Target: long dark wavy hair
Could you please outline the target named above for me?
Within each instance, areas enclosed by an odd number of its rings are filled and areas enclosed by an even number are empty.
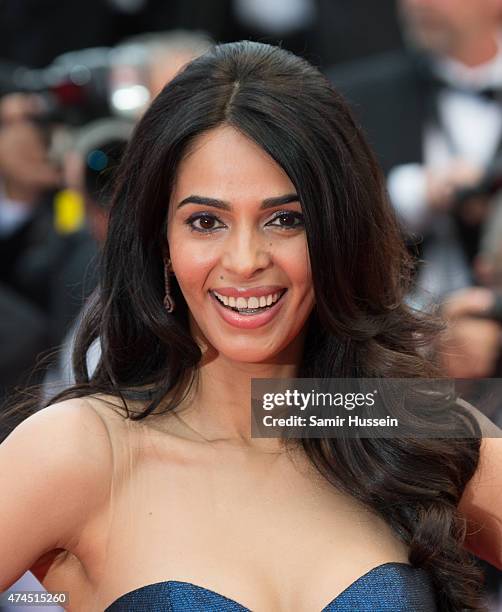
[[[329,378],[358,377],[426,378],[441,375],[426,350],[438,332],[438,321],[413,310],[403,302],[413,268],[386,192],[384,178],[372,152],[344,100],[317,69],[284,49],[247,41],[217,46],[191,63],[159,94],[136,128],[119,169],[107,239],[102,258],[100,285],[78,334],[73,361],[77,383],[47,403],[100,392],[126,398],[146,399],[144,410],[134,413],[126,408],[128,418],[141,420],[165,404],[166,411],[175,408],[194,380],[202,354],[189,332],[187,305],[175,280],[173,291],[177,308],[169,315],[163,305],[163,253],[166,246],[166,221],[168,204],[178,164],[190,143],[203,133],[226,123],[252,139],[284,169],[297,190],[303,208],[316,302],[309,319],[303,356],[297,377]],[[303,439],[299,442],[312,462],[330,483],[353,496],[381,515],[408,546],[410,564],[428,569],[434,579],[441,611],[480,610],[480,572],[464,547],[465,523],[456,510],[465,487],[475,471],[479,456],[479,432],[473,424],[473,437],[460,439]],[[86,350],[98,337],[102,347],[101,361],[90,377],[86,365]]]

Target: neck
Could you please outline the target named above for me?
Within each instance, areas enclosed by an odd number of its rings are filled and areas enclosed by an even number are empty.
[[[498,38],[499,32],[497,28],[490,28],[482,32],[476,32],[459,40],[456,45],[451,48],[447,54],[450,58],[459,62],[470,68],[474,68],[492,60],[498,54]]]
[[[180,415],[186,423],[208,441],[263,450],[276,450],[283,446],[279,439],[251,438],[251,378],[294,378],[297,374],[303,348],[304,336],[302,332],[285,351],[269,362],[259,363],[236,362],[219,353],[210,347],[205,351],[202,363],[198,370],[198,381],[193,391],[181,408]]]

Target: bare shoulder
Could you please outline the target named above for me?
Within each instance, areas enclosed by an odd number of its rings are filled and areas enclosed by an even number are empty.
[[[15,456],[16,464],[33,461],[42,462],[48,467],[58,467],[63,472],[66,466],[72,468],[79,467],[86,471],[96,465],[98,459],[102,466],[109,452],[110,443],[107,429],[102,418],[87,398],[74,398],[51,405],[36,412],[20,423],[10,434],[1,445],[2,452]]]
[[[479,463],[475,474],[466,487],[459,506],[460,511],[468,519],[470,526],[466,540],[466,546],[473,552],[493,565],[502,569],[502,506],[500,502],[502,495],[502,433],[501,429],[476,408],[464,400],[458,399],[457,402],[472,414],[476,419],[480,427],[482,435]]]
[[[89,397],[82,397],[65,400],[39,410],[20,423],[6,439],[5,444],[22,452],[23,456],[28,457],[38,455],[38,459],[44,459],[58,463],[62,458],[71,461],[72,466],[79,465],[83,468],[91,468],[98,458],[103,468],[103,462],[110,453],[109,429],[101,413],[97,410],[94,402]]]
[[[35,563],[43,554],[58,548],[71,549],[94,513],[108,501],[113,470],[113,457],[108,426],[86,397],[64,401],[40,410],[21,422],[0,445],[0,488],[3,500],[0,509],[0,587],[6,587]]]

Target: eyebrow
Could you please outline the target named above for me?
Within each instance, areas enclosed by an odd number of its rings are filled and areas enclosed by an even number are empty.
[[[229,202],[223,200],[212,198],[195,195],[190,195],[178,204],[177,209],[189,203],[213,207],[224,210],[231,211],[232,207]],[[299,198],[297,194],[287,194],[281,196],[268,198],[263,200],[260,206],[260,209],[266,209],[275,207],[295,202],[300,202]]]

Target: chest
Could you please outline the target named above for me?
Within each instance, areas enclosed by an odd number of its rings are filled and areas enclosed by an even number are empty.
[[[108,513],[97,518],[85,539],[92,544],[86,549],[83,540],[80,557],[86,567],[86,575],[93,585],[94,600],[102,605],[135,588],[169,579],[202,585],[224,594],[252,609],[274,610],[287,609],[319,609],[358,577],[376,565],[390,561],[406,561],[406,552],[383,521],[348,497],[338,492],[305,462],[295,463],[284,457],[248,457],[237,454],[204,457],[203,461],[165,461],[161,453],[154,453],[124,469],[122,478],[114,482]],[[306,592],[305,583],[314,587]]]

